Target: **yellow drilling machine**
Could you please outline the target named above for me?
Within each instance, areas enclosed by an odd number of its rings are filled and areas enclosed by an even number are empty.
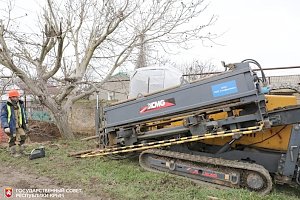
[[[300,108],[295,96],[268,95],[270,89],[261,66],[255,60],[247,59],[240,63],[226,65],[227,70],[219,74],[190,83],[186,83],[175,87],[114,104],[104,108],[104,126],[99,135],[102,148],[77,155],[79,157],[108,156],[115,159],[127,158],[134,155],[139,155],[139,162],[141,167],[147,170],[157,172],[165,172],[185,177],[194,181],[223,187],[244,188],[264,194],[270,193],[273,184],[286,184],[300,187]],[[261,72],[260,76],[251,68],[253,64],[257,65]]]

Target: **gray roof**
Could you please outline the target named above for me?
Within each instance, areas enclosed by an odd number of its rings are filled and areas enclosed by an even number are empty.
[[[297,85],[300,85],[300,75],[287,75],[283,76],[273,76],[267,77],[268,80],[270,84],[280,84],[285,83]]]
[[[296,92],[300,93],[300,75],[287,75],[283,76],[275,76],[267,77],[269,83],[273,91],[276,90],[276,92],[288,93],[292,93]]]

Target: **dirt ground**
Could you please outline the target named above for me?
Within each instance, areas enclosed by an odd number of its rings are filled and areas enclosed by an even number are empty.
[[[27,142],[25,143],[38,142],[52,141],[61,137],[59,130],[55,124],[50,122],[37,121],[33,120],[29,120],[29,125],[27,133],[29,141],[25,141]],[[0,126],[0,143],[6,143],[8,139],[8,137],[5,133],[4,134],[2,129]]]
[[[11,166],[4,166],[0,163],[1,172],[0,181],[0,186],[1,190],[0,195],[0,199],[5,199],[4,194],[5,188],[10,187],[13,189],[13,196],[8,199],[53,199],[76,200],[83,200],[87,199],[96,200],[108,199],[109,198],[90,196],[83,191],[79,188],[73,188],[63,185],[61,185],[46,177],[43,177],[29,172],[24,169],[16,169]],[[26,193],[26,189],[57,189],[61,192],[53,192],[51,198],[49,192],[49,196],[45,198],[36,197],[32,198],[27,198],[19,195],[22,194]],[[32,194],[34,193],[27,192],[27,194]],[[16,198],[17,193],[19,196]],[[46,193],[40,192],[46,194]]]
[[[54,123],[39,121],[30,120],[29,123],[29,129],[28,134],[31,142],[38,142],[51,141],[60,137],[61,137],[60,133],[57,127]]]
[[[8,199],[12,199],[52,199],[77,200],[82,200],[89,199],[93,200],[110,199],[107,197],[91,196],[82,191],[80,187],[78,188],[71,187],[54,181],[49,178],[38,175],[31,172],[30,169],[24,168],[17,168],[13,166],[8,166],[0,161],[1,176],[0,177],[0,199],[5,199],[5,189],[9,187],[13,189],[13,196]],[[37,121],[30,121],[29,124],[30,124],[29,129],[28,136],[26,143],[39,143],[48,142],[60,138],[60,134],[58,129],[56,125],[52,123]],[[55,191],[49,192],[49,193],[39,190],[39,192],[32,192],[32,190],[25,190],[27,189],[58,189]],[[0,144],[1,150],[5,150],[7,145],[5,141],[7,139],[7,135]],[[37,194],[42,196],[37,197]],[[33,194],[30,198],[29,196]]]

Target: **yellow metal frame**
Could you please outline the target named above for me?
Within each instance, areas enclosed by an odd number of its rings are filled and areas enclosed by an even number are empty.
[[[291,133],[292,125],[284,126],[275,127],[258,132],[252,134],[246,135],[239,140],[234,143],[236,145],[248,145],[252,147],[255,147],[268,149],[282,151],[286,151],[288,147],[289,142]],[[297,105],[297,100],[295,96],[270,95],[266,95],[267,105],[267,110],[269,111],[280,108],[293,105]],[[214,139],[208,139],[203,142],[207,144],[218,145],[223,145],[231,140],[231,138],[225,138],[221,139],[218,138]],[[226,118],[226,113],[220,113],[218,117]]]
[[[234,145],[248,145],[254,147],[276,150],[281,151],[286,151],[288,146],[289,141],[292,127],[292,124],[287,126],[273,127],[273,128],[265,130],[244,136],[239,140],[234,143]],[[271,95],[266,95],[267,105],[267,110],[269,111],[293,105],[297,105],[297,100],[295,96]],[[156,130],[160,128],[167,128],[171,127],[182,126],[184,123],[183,119],[188,116],[173,118],[169,120],[146,123],[147,131]],[[207,139],[200,141],[207,144],[216,145],[223,145],[231,140],[231,137],[224,137],[220,138]],[[227,118],[227,112],[221,112],[219,113],[210,115],[209,118],[213,118],[214,120],[223,119]],[[240,110],[236,110],[232,113],[237,116]]]

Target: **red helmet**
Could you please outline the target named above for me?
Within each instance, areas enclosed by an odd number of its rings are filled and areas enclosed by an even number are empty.
[[[11,89],[8,93],[9,98],[12,97],[20,97],[20,95],[18,91],[14,89],[12,91]]]

